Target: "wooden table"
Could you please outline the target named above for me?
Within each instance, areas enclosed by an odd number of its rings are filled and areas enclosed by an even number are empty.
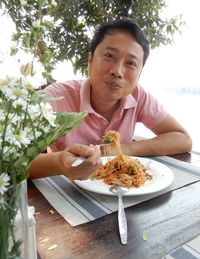
[[[35,207],[36,213],[35,217],[36,221],[37,249],[41,259],[51,258],[58,259],[76,258],[85,259],[95,258],[110,259],[114,258],[139,259],[153,259],[160,258],[175,248],[195,237],[200,234],[200,182],[194,183],[174,191],[159,196],[150,200],[126,209],[127,220],[128,224],[128,245],[121,245],[118,233],[117,213],[113,213],[86,224],[74,227],[69,224],[60,216],[31,182],[28,185],[29,205]],[[187,153],[174,156],[177,159],[200,166],[200,153]],[[48,248],[55,244],[58,246],[52,250],[48,251]],[[52,209],[54,214],[50,213]]]

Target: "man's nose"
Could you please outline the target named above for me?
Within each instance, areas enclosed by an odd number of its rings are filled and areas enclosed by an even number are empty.
[[[110,70],[111,75],[117,78],[122,78],[123,74],[123,64],[120,62],[114,62],[116,63],[112,64],[111,71]]]

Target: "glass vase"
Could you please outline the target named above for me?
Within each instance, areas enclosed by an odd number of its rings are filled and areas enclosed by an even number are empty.
[[[30,259],[29,252],[29,231],[28,212],[27,189],[27,181],[25,180],[18,184],[12,189],[10,193],[10,197],[9,206],[1,206],[0,209],[0,259],[16,258],[25,259]]]
[[[27,187],[27,181],[25,180],[20,183],[20,189],[19,208],[17,216],[19,213],[19,220],[21,223],[21,233],[22,245],[21,256],[23,259],[30,258],[29,253],[29,225],[28,210],[28,206]]]

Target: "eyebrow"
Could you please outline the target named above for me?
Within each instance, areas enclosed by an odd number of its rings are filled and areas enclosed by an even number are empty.
[[[115,52],[119,52],[117,51],[119,50],[111,46],[108,46],[104,49],[113,51]],[[130,57],[136,60],[139,60],[139,57],[136,55],[132,54],[128,54]]]

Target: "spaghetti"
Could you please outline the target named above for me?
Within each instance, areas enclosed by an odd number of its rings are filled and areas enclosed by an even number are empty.
[[[116,148],[116,154],[117,154],[115,158],[110,160],[104,165],[99,168],[95,173],[93,177],[96,179],[103,179],[104,183],[108,184],[109,185],[114,185],[128,187],[140,187],[144,185],[147,181],[152,179],[152,175],[151,175],[149,170],[142,165],[140,161],[136,159],[131,158],[128,156],[122,154],[120,146],[120,136],[118,132],[114,131],[108,131],[106,135],[103,138],[103,140],[108,139],[112,144],[112,146]],[[105,155],[109,155],[109,150],[108,148],[108,153]]]
[[[121,154],[120,140],[120,136],[119,132],[113,130],[109,130],[103,137],[103,143],[105,143],[103,151],[104,155],[107,156],[112,155],[114,153],[115,155],[120,154]]]

